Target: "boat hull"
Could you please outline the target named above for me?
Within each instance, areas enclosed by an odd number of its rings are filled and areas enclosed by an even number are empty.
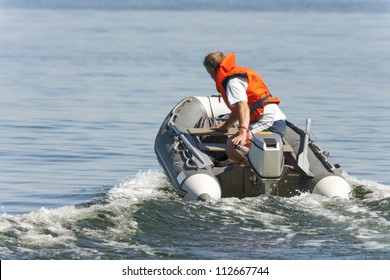
[[[206,121],[229,113],[229,109],[221,102],[217,96],[203,97],[194,96],[183,99],[172,109],[163,122],[157,134],[155,142],[155,151],[157,158],[177,192],[187,200],[198,200],[217,199],[227,197],[236,197],[240,198],[264,195],[275,195],[285,197],[290,197],[305,192],[333,197],[349,198],[351,187],[344,178],[339,167],[330,163],[324,151],[310,139],[305,152],[309,166],[307,171],[301,170],[297,158],[301,155],[306,135],[304,131],[287,121],[287,131],[283,141],[283,155],[281,171],[276,178],[263,177],[252,168],[240,166],[236,164],[226,164],[226,156],[223,146],[229,135],[215,132],[195,133],[190,131],[212,125]],[[215,149],[216,145],[221,149]]]

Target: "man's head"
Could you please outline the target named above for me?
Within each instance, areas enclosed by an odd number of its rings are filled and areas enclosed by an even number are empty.
[[[225,55],[221,52],[217,51],[218,52],[213,52],[206,55],[204,59],[203,64],[207,71],[214,80],[215,80],[217,71],[224,56]]]

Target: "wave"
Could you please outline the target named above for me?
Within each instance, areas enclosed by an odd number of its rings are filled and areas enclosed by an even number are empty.
[[[372,181],[361,180],[347,176],[348,181],[355,186],[363,186],[367,191],[364,197],[350,200],[332,199],[307,193],[291,198],[264,196],[242,199],[230,198],[205,202],[185,202],[172,190],[164,172],[150,170],[140,172],[109,189],[106,193],[87,203],[53,209],[42,208],[37,211],[22,215],[9,215],[5,213],[0,216],[0,258],[5,259],[93,259],[190,258],[246,258],[250,257],[282,259],[289,258],[307,258],[311,251],[312,258],[348,258],[354,252],[353,258],[369,258],[367,251],[377,250],[376,258],[381,258],[390,247],[387,236],[390,226],[389,208],[390,204],[390,188]],[[324,246],[340,246],[342,253],[324,255]],[[301,255],[303,251],[307,252],[305,256]]]
[[[0,255],[2,259],[8,259],[12,251],[12,258],[47,258],[50,251],[54,248],[60,248],[59,252],[53,252],[49,255],[54,258],[94,258],[100,242],[108,244],[115,247],[113,240],[117,234],[124,235],[131,234],[137,230],[137,222],[131,217],[131,213],[137,210],[141,201],[150,198],[156,199],[164,194],[160,189],[164,186],[165,176],[160,172],[148,171],[139,173],[132,178],[124,181],[111,189],[105,194],[88,203],[51,209],[42,208],[37,211],[22,215],[9,215],[5,213],[0,216]]]

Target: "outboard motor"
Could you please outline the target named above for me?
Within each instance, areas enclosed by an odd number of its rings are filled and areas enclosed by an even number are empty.
[[[283,142],[281,136],[278,134],[270,132],[259,132],[254,135],[251,141],[250,148],[249,152],[247,156],[248,160],[253,171],[256,175],[263,179],[275,179],[280,177],[282,173],[283,169],[284,162],[283,149]]]

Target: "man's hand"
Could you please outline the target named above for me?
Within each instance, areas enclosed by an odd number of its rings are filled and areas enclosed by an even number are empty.
[[[210,127],[210,129],[223,132],[227,132],[229,128],[226,126],[226,122],[224,123],[220,123],[212,127]]]
[[[245,146],[247,142],[248,138],[246,133],[239,133],[237,136],[232,139],[232,143],[235,145],[238,145]]]

